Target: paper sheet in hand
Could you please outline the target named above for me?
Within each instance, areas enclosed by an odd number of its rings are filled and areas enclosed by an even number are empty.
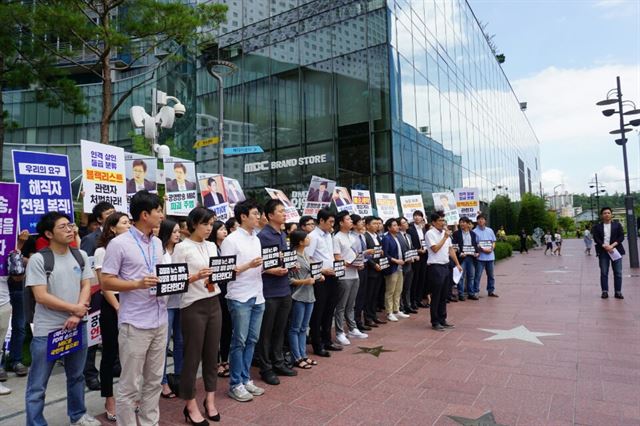
[[[622,258],[622,256],[616,248],[613,248],[613,250],[609,252],[608,253],[612,261],[615,261]]]
[[[463,274],[461,271],[459,271],[457,267],[454,267],[453,270],[453,280],[455,284],[458,284]]]

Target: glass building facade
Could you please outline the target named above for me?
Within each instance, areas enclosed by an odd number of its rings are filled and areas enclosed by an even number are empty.
[[[226,22],[217,32],[217,57],[235,63],[237,71],[224,77],[225,146],[260,146],[265,153],[224,158],[225,175],[239,179],[246,191],[264,199],[263,187],[275,187],[294,194],[306,191],[312,174],[336,180],[340,185],[400,195],[422,193],[426,205],[432,204],[431,193],[463,186],[479,187],[484,203],[506,191],[516,201],[523,192],[538,192],[540,178],[538,141],[504,73],[495,58],[469,5],[463,0],[225,0],[229,8]],[[148,105],[151,85],[180,98],[189,111],[164,138],[173,138],[197,163],[198,172],[217,171],[217,146],[190,150],[194,141],[216,135],[218,111],[218,85],[199,60],[194,59],[160,72],[161,78],[138,88],[117,115],[112,126],[112,141],[127,148],[131,146],[131,126],[127,118],[130,105]],[[12,116],[21,126],[8,134],[6,150],[26,144],[49,144],[48,150],[76,153],[79,138],[98,139],[97,116],[75,117],[53,112],[28,99],[30,92],[11,92],[6,97]],[[324,162],[287,167],[287,160],[323,155]],[[144,75],[140,74],[118,82],[117,91],[122,93]],[[90,101],[99,106],[99,86],[86,86]],[[8,164],[5,154],[4,174]]]

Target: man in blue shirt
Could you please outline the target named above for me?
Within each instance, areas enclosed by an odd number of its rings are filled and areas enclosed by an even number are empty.
[[[475,274],[474,287],[472,291],[476,297],[480,290],[480,281],[484,270],[486,270],[487,278],[487,289],[489,297],[499,297],[495,292],[494,264],[495,260],[495,247],[496,237],[493,230],[486,225],[486,218],[484,214],[480,213],[477,217],[477,226],[473,231],[476,235],[479,255],[477,261]]]
[[[285,365],[283,351],[283,347],[288,318],[292,303],[288,272],[281,264],[276,267],[265,270],[262,275],[263,285],[263,293],[265,300],[265,309],[258,343],[256,349],[256,353],[261,377],[268,384],[277,386],[280,382],[277,375],[296,376],[296,372]],[[264,213],[268,222],[257,235],[263,249],[272,246],[277,246],[280,252],[287,250],[285,234],[280,230],[285,222],[285,206],[280,200],[272,199],[265,204]]]

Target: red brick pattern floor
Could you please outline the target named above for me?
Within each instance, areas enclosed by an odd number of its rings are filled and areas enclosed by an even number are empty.
[[[279,386],[268,386],[259,380],[257,372],[253,372],[257,384],[266,388],[266,394],[249,403],[238,403],[226,397],[227,379],[220,380],[217,401],[223,424],[296,425],[354,425],[358,424],[455,425],[448,415],[476,418],[491,409],[498,423],[508,425],[640,425],[640,271],[628,271],[628,258],[624,259],[624,300],[600,300],[599,277],[596,258],[583,255],[581,240],[567,240],[564,245],[562,257],[545,256],[538,250],[500,262],[496,269],[496,291],[501,298],[487,298],[485,292],[480,300],[449,304],[449,319],[457,328],[443,333],[430,330],[426,309],[408,319],[373,330],[368,340],[356,341],[342,352],[318,360],[320,364],[311,370],[300,370],[297,378],[282,378]],[[522,325],[535,332],[562,333],[558,336],[539,337],[543,345],[517,340],[486,341],[492,334],[478,329],[511,329]],[[182,401],[161,399],[161,425],[181,424]],[[366,354],[357,354],[356,344],[369,347],[380,345],[394,352],[383,352],[379,358]],[[198,400],[202,399],[202,384],[200,380]]]

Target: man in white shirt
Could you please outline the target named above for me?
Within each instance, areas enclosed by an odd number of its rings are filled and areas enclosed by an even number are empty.
[[[462,268],[458,260],[450,239],[451,233],[447,228],[444,214],[441,210],[431,214],[431,229],[427,232],[425,237],[428,249],[427,270],[428,281],[432,291],[430,311],[432,328],[437,331],[443,331],[447,328],[453,328],[454,326],[446,321],[447,317],[446,300],[449,293],[450,274],[449,259],[453,260],[459,271],[462,272]]]
[[[240,402],[246,402],[264,393],[264,389],[255,386],[250,377],[250,369],[255,347],[259,337],[262,319],[265,307],[265,301],[263,294],[261,244],[259,239],[252,233],[260,221],[260,212],[257,204],[252,200],[247,200],[237,204],[234,209],[234,216],[240,225],[238,229],[225,238],[221,246],[221,256],[227,256],[236,255],[236,280],[228,283],[226,297],[232,324],[232,338],[229,357],[230,363],[230,388],[228,393],[230,397]]]

